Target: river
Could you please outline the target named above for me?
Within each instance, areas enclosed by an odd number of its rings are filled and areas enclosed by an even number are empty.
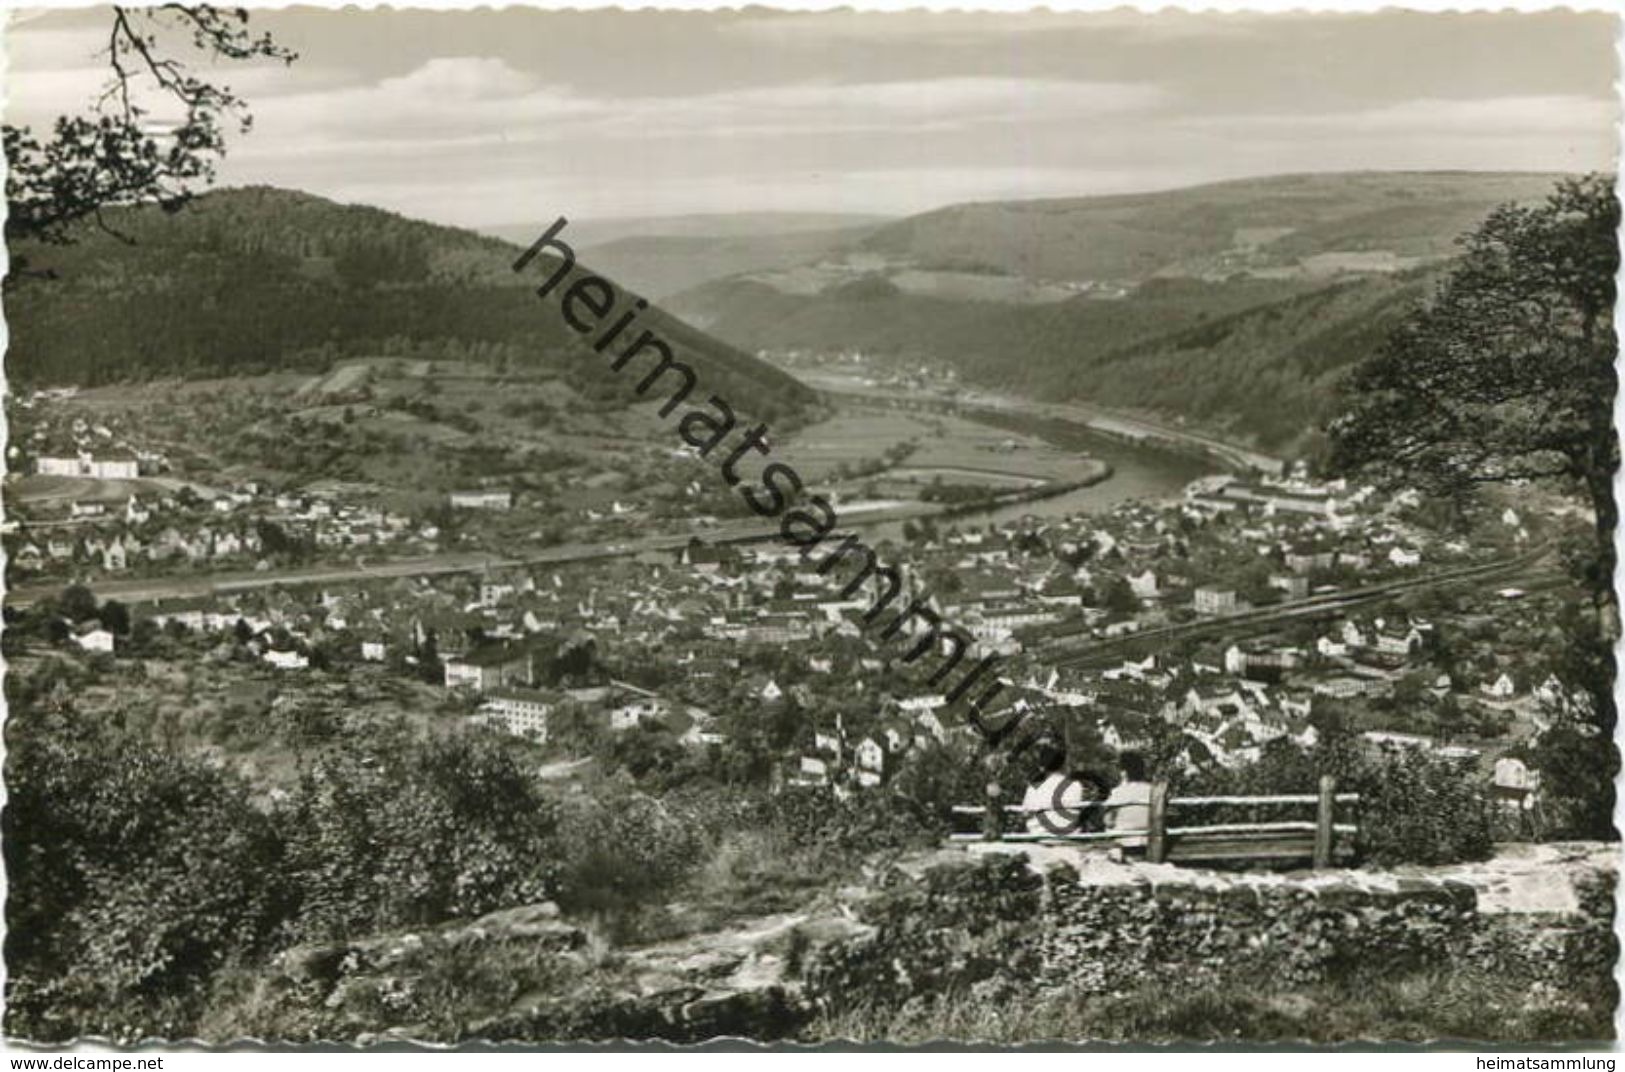
[[[1053,419],[1024,418],[1007,424],[978,415],[971,418],[1000,427],[1008,427],[1041,438],[1057,448],[1104,461],[1112,467],[1112,474],[1100,482],[1048,498],[964,514],[942,523],[964,527],[1012,523],[1024,517],[1055,518],[1080,513],[1104,513],[1122,503],[1138,500],[1163,500],[1178,496],[1189,482],[1218,470],[1208,458],[1125,441],[1102,434],[1075,423]],[[903,521],[864,527],[870,541],[902,540]]]
[[[1174,498],[1191,481],[1218,468],[1209,458],[1121,440],[1069,420],[1029,415],[1004,417],[980,413],[966,417],[1041,438],[1058,448],[1110,464],[1112,473],[1097,483],[1046,498],[962,514],[938,521],[941,526],[967,527],[1016,522],[1025,516],[1048,518],[1104,512],[1126,501]],[[130,603],[278,586],[363,583],[389,578],[429,576],[521,566],[564,566],[577,561],[592,561],[649,551],[674,551],[686,544],[687,534],[667,534],[607,547],[601,543],[561,545],[516,556],[496,556],[479,551],[451,552],[402,560],[382,559],[369,565],[343,563],[283,570],[104,580],[97,584],[98,595]],[[59,590],[61,582],[39,582],[9,591],[7,606],[24,607]],[[903,520],[854,525],[872,545],[885,540],[902,541]],[[769,528],[757,534],[759,538],[777,530]]]

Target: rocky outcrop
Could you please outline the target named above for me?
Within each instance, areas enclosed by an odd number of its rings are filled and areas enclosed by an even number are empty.
[[[302,945],[280,954],[258,984],[254,1005],[276,1028],[271,1034],[307,1041],[420,1041],[642,1038],[694,1041],[729,1035],[777,1039],[794,1033],[816,1009],[801,979],[804,960],[821,956],[825,947],[863,941],[872,929],[838,906],[816,913],[771,916],[738,921],[732,928],[623,951],[611,950],[588,928],[562,921],[556,905],[545,903],[496,912],[475,921],[359,941]]]
[[[837,911],[822,914],[779,915],[742,921],[731,930],[703,933],[630,951],[594,982],[596,998],[584,1002],[580,995],[551,995],[530,1006],[522,1003],[479,1026],[478,1036],[497,1039],[593,1037],[661,1038],[676,1041],[696,1041],[732,1034],[767,1040],[789,1036],[810,1016],[814,1008],[800,979],[803,959],[825,948],[865,938],[870,928]]]

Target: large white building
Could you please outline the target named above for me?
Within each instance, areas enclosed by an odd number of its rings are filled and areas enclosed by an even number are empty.
[[[469,509],[506,510],[512,509],[513,501],[512,492],[507,490],[462,490],[449,493],[449,503],[452,508]]]
[[[136,479],[139,475],[139,462],[133,457],[108,457],[98,458],[88,453],[81,453],[73,457],[53,456],[43,456],[37,459],[36,470],[40,475],[47,475],[102,479]]]
[[[492,691],[478,709],[478,716],[488,722],[502,727],[511,734],[545,742],[548,736],[548,720],[553,706],[543,693],[525,689],[505,688]]]
[[[1215,615],[1231,613],[1237,609],[1237,599],[1235,591],[1204,586],[1196,589],[1194,593],[1194,609],[1199,614]]]

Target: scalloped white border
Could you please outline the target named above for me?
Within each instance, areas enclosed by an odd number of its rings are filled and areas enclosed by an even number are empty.
[[[767,11],[891,13],[906,12],[953,13],[1000,12],[1004,13],[1175,12],[1186,14],[1348,14],[1401,12],[1518,14],[1556,11],[1611,14],[1625,18],[1625,6],[1617,0],[1601,0],[1588,4],[1553,3],[1546,0],[1407,0],[1398,4],[1381,0],[1323,0],[1310,4],[1273,0],[1212,0],[1194,5],[1138,0],[1050,0],[1046,3],[1030,3],[1019,0],[984,0],[978,3],[946,2],[942,0],[863,0],[838,4],[829,0],[775,0],[769,3],[709,3],[704,0],[663,0],[657,3],[614,3],[601,0],[578,2],[539,1],[498,5],[471,0],[430,0],[407,3],[354,4],[339,0],[281,2],[241,4],[251,11],[308,8],[360,11],[462,10],[493,11],[520,8],[565,12],[599,10],[636,11],[678,10],[693,11]],[[0,0],[0,11],[9,13],[108,6],[107,0]]]
[[[299,3],[244,3],[249,9],[274,10],[297,8],[404,11],[417,9],[486,11],[520,7],[548,11],[629,10],[740,11],[752,8],[802,12],[921,13],[988,12],[1021,13],[1178,12],[1188,14],[1362,14],[1396,12],[1522,14],[1555,11],[1611,14],[1616,17],[1616,96],[1625,88],[1619,74],[1625,70],[1625,8],[1619,0],[1601,0],[1594,4],[1564,4],[1533,0],[1499,0],[1495,3],[1452,0],[1408,0],[1398,4],[1372,0],[1322,0],[1309,6],[1284,0],[1211,0],[1199,5],[1113,0],[1052,0],[1038,5],[1015,0],[986,0],[972,4],[925,0],[861,0],[857,3],[834,4],[823,0],[776,0],[772,3],[713,4],[700,0],[663,0],[659,3],[623,4],[594,1],[567,3],[544,0],[521,4],[491,4],[468,0],[435,0],[404,4],[356,5],[337,0],[305,0]],[[105,0],[46,0],[42,3],[0,0],[0,111],[4,103],[4,28],[15,16],[36,10],[106,7]],[[1622,997],[1616,1008],[1616,1040],[1612,1052],[1625,1052],[1625,881],[1616,886],[1615,932],[1621,952],[1614,969]],[[1625,632],[1615,646],[1617,707],[1625,707]],[[1625,259],[1616,282],[1616,335],[1625,329]],[[1616,781],[1615,827],[1625,833],[1625,769]],[[814,1047],[767,1047],[768,1052],[841,1052],[854,1044],[847,1042]],[[1621,375],[1622,388],[1615,396],[1615,435],[1625,428],[1625,374]],[[615,1042],[584,1047],[563,1046],[541,1047],[553,1053],[622,1049]],[[688,1049],[693,1056],[712,1061],[722,1055],[704,1045],[697,1047],[670,1047],[669,1057]],[[82,1040],[59,1053],[107,1052],[113,1048]],[[1625,527],[1623,523],[1615,531],[1616,563],[1625,563]],[[0,459],[4,457],[10,429],[0,404]],[[1615,500],[1625,504],[1625,469],[1624,465],[1615,475]],[[1615,168],[1616,177],[1625,158],[1625,118],[1623,114],[1617,143],[1622,155]],[[0,316],[0,360],[9,347],[9,330]],[[1615,577],[1616,605],[1625,606],[1625,591],[1617,569]],[[1625,757],[1625,726],[1617,725],[1615,743]],[[0,1034],[0,1054],[27,1054],[29,1050],[14,1050]],[[0,276],[9,270],[9,255],[0,242]],[[1214,1047],[1204,1047],[1209,1060],[1231,1056]],[[8,883],[0,868],[0,904],[4,903]],[[1318,1047],[1273,1047],[1278,1050],[1313,1052]],[[4,593],[3,557],[0,553],[0,599]],[[5,964],[0,959],[0,994],[5,984]],[[8,392],[0,370],[0,403]],[[413,1045],[408,1050],[436,1050],[444,1047]],[[5,716],[5,699],[0,693],[0,724]],[[5,756],[4,739],[0,736],[0,764]],[[8,797],[0,782],[0,807]],[[1041,1055],[1029,1052],[1019,1055],[1028,1060]],[[843,1060],[850,1060],[858,1054],[841,1053]],[[5,673],[4,659],[0,656],[0,676]],[[1354,1056],[1347,1047],[1338,1047],[1346,1056]],[[749,1052],[761,1044],[751,1043],[744,1047]],[[1075,1051],[1070,1056],[1073,1061],[1084,1055]],[[978,1049],[1010,1050],[999,1047],[974,1047]],[[4,175],[4,160],[0,158],[0,175]],[[895,1052],[886,1058],[905,1056]],[[164,1049],[177,1049],[173,1042]]]

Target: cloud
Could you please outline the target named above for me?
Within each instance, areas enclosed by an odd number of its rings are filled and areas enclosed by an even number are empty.
[[[291,138],[306,151],[415,143],[426,149],[468,149],[484,145],[555,144],[584,139],[639,142],[680,138],[701,141],[749,137],[805,137],[849,134],[911,136],[927,131],[971,131],[980,126],[1017,122],[1062,122],[1147,110],[1162,102],[1160,90],[1146,85],[1007,78],[949,78],[863,83],[807,83],[751,87],[687,95],[614,97],[580,92],[569,86],[549,84],[492,57],[437,57],[408,73],[369,85],[282,96],[257,108],[257,123],[264,137]]]
[[[384,79],[378,83],[375,92],[389,97],[401,99],[405,105],[427,101],[451,100],[460,103],[471,101],[509,99],[531,93],[539,88],[538,80],[497,58],[465,56],[461,57],[435,57],[404,76]]]
[[[985,47],[991,41],[1038,35],[1110,33],[1138,42],[1180,41],[1190,39],[1234,38],[1257,35],[1260,16],[1252,14],[1198,14],[1169,8],[1154,13],[1122,9],[1094,12],[1057,12],[1045,10],[998,12],[781,12],[726,21],[719,26],[722,34],[782,47],[823,49],[832,46],[886,44],[900,46],[928,43]]]
[[[694,212],[783,211],[821,210],[839,212],[905,214],[944,204],[974,200],[1015,199],[1115,193],[1180,185],[1220,177],[1199,169],[1175,174],[1160,170],[1028,168],[1001,166],[954,168],[856,168],[817,173],[764,168],[714,175],[676,175],[655,183],[629,181],[605,182],[586,176],[471,169],[467,174],[426,176],[399,171],[380,175],[335,174],[333,185],[317,190],[327,196],[381,206],[413,216],[434,218],[469,226],[545,222],[560,214],[575,219],[677,215]]]
[[[1592,47],[1597,25],[1581,20],[1268,17],[1148,13],[779,14],[757,10],[693,15],[372,12],[256,13],[255,19],[302,53],[296,65],[200,62],[198,71],[245,96],[256,119],[252,134],[232,139],[223,182],[269,182],[464,224],[526,220],[542,205],[580,216],[654,215],[761,208],[910,212],[955,201],[1113,192],[1268,173],[1349,169],[1586,169],[1611,166],[1618,109],[1605,93],[1613,61]],[[94,52],[105,44],[104,16],[60,13],[8,28],[7,121],[35,122],[89,106],[107,77]],[[1502,47],[1511,37],[1530,44],[1523,52]]]
[[[7,24],[7,65],[11,72],[45,70],[86,66],[107,46],[107,28],[37,26],[18,21],[22,16],[14,14]]]
[[[45,126],[62,114],[84,114],[96,108],[114,75],[107,58],[108,26],[99,17],[85,25],[83,20],[97,16],[94,10],[38,12],[14,16],[6,26],[5,112],[8,123]],[[153,27],[164,43],[162,51],[186,64],[191,73],[230,90],[250,104],[275,95],[306,94],[356,81],[354,76],[339,68],[303,62],[292,68],[276,60],[233,61],[211,58],[193,49],[187,38]],[[132,62],[132,98],[155,114],[175,114],[181,109],[172,97],[158,91],[150,74]],[[53,24],[35,25],[34,18],[49,18]],[[67,17],[73,25],[54,25]]]
[[[1342,124],[1352,129],[1382,132],[1440,130],[1490,130],[1498,132],[1527,132],[1537,134],[1565,130],[1595,132],[1610,131],[1619,120],[1616,102],[1589,97],[1552,95],[1504,97],[1470,100],[1444,100],[1422,99],[1356,113],[1343,120]]]
[[[1238,127],[1286,133],[1301,130],[1332,133],[1383,135],[1423,135],[1431,133],[1456,137],[1474,134],[1526,134],[1540,136],[1563,132],[1582,132],[1590,135],[1610,134],[1620,118],[1617,104],[1613,101],[1577,95],[1547,95],[1462,99],[1420,99],[1374,108],[1332,113],[1243,115],[1227,120]]]
[[[820,131],[895,129],[902,134],[926,124],[938,129],[963,129],[986,123],[1063,120],[1143,110],[1154,107],[1163,99],[1160,90],[1150,85],[1008,78],[960,77],[860,84],[805,84],[759,88],[692,97],[672,109],[669,102],[638,102],[648,111],[671,111],[668,117],[688,132],[702,134],[706,131],[792,133],[811,127]]]
[[[6,76],[6,110],[8,121],[34,122],[63,113],[81,111],[94,103],[103,87],[110,81],[107,66],[87,66],[11,71]]]

